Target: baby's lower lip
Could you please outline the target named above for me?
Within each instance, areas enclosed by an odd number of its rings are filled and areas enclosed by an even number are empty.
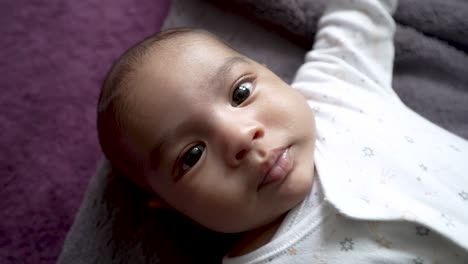
[[[289,148],[286,148],[281,154],[267,173],[258,188],[259,189],[270,183],[277,182],[282,180],[288,175],[292,168],[293,163],[292,162],[290,158],[289,152]]]

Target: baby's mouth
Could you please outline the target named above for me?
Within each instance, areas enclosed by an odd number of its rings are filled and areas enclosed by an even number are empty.
[[[257,186],[257,190],[258,190],[271,183],[278,182],[284,179],[288,175],[292,168],[293,164],[290,155],[289,151],[289,147],[284,148],[279,148],[272,150],[270,155],[268,159],[261,164],[261,176],[259,185]]]

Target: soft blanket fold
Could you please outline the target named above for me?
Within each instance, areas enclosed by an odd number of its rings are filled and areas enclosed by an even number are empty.
[[[169,212],[152,212],[144,207],[146,195],[113,172],[105,160],[90,183],[85,199],[65,243],[59,263],[211,263],[221,259],[224,250],[230,239],[208,232]],[[443,127],[463,137],[468,138],[468,20],[468,2],[454,0],[401,0],[395,16],[399,26],[395,37],[396,53],[393,84],[395,90],[405,103],[422,115]],[[266,65],[288,82],[292,79],[296,69],[301,64],[306,48],[311,45],[316,27],[317,20],[323,10],[325,1],[299,1],[237,0],[221,4],[216,1],[205,2],[198,0],[173,0],[171,10],[164,27],[183,26],[204,27],[218,35],[234,47]],[[264,27],[255,24],[252,20],[260,22]],[[228,10],[236,10],[239,16]]]

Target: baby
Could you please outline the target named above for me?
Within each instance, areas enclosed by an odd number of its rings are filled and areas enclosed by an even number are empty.
[[[121,56],[107,75],[100,98],[98,113],[98,131],[102,150],[113,166],[141,187],[155,195],[150,206],[172,208],[208,229],[224,233],[240,233],[240,238],[222,261],[226,263],[361,263],[378,262],[407,263],[464,263],[468,258],[468,176],[468,142],[427,121],[406,107],[391,88],[393,57],[393,35],[396,27],[390,14],[396,9],[396,0],[337,0],[330,2],[320,21],[315,43],[291,86],[285,83],[267,68],[228,46],[215,36],[203,30],[180,28],[163,31],[142,41]]]

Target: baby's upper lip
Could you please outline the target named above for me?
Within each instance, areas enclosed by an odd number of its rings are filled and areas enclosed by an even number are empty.
[[[257,190],[263,182],[264,182],[265,178],[276,162],[280,157],[281,155],[288,147],[279,147],[273,149],[269,151],[266,159],[260,163],[259,175],[260,175],[258,184],[257,185]]]

